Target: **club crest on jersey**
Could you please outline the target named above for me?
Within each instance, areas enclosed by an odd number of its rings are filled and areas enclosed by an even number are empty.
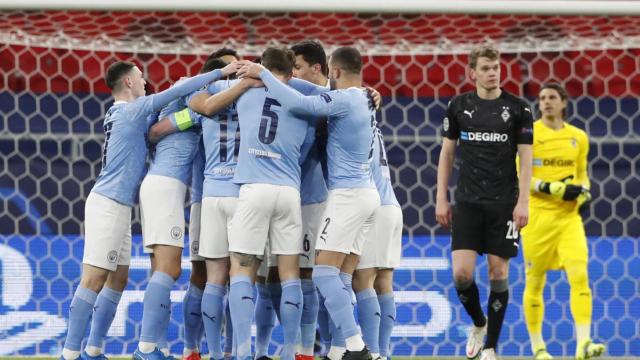
[[[111,250],[107,255],[107,259],[109,263],[115,263],[118,259],[118,252],[114,250]]]
[[[173,226],[170,231],[170,235],[172,239],[177,240],[181,238],[182,236],[182,229],[178,226]]]
[[[573,139],[572,137],[571,142],[572,147],[576,148],[577,146],[577,141],[574,137]]]
[[[510,116],[509,108],[506,106],[502,106],[503,110],[501,114],[501,117],[505,123],[506,122],[509,120]]]

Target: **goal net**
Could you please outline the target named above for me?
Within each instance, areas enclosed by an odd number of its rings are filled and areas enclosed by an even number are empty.
[[[436,172],[440,143],[439,131],[448,100],[455,94],[473,89],[466,74],[467,54],[476,43],[490,40],[502,50],[502,82],[504,89],[528,99],[533,106],[541,84],[557,80],[571,93],[569,116],[571,123],[587,131],[591,141],[589,168],[594,199],[585,221],[590,250],[590,282],[594,294],[593,338],[605,343],[611,356],[640,356],[640,301],[636,288],[640,272],[639,161],[640,157],[640,18],[633,16],[505,15],[467,14],[165,12],[143,11],[36,11],[0,10],[0,255],[2,278],[0,313],[0,354],[58,355],[64,338],[70,301],[80,276],[84,202],[100,169],[103,117],[112,100],[102,77],[108,65],[115,60],[134,60],[145,73],[150,93],[165,89],[182,76],[195,74],[208,53],[223,46],[237,49],[242,56],[255,57],[268,45],[288,45],[304,39],[319,39],[329,52],[340,45],[355,45],[365,54],[364,83],[379,90],[384,98],[379,118],[385,138],[396,194],[404,212],[403,262],[394,279],[399,312],[393,342],[393,355],[462,355],[470,321],[456,298],[451,272],[449,234],[434,222]],[[137,343],[142,307],[142,297],[149,274],[148,263],[141,250],[139,217],[136,211],[133,259],[130,280],[105,348],[108,354],[131,355]],[[545,292],[546,314],[543,331],[550,353],[572,357],[575,346],[567,280],[560,272],[551,272]],[[513,356],[531,355],[521,305],[525,272],[520,256],[511,265],[511,299],[501,337],[501,354]],[[183,291],[176,288],[169,337],[172,353],[182,352],[180,302]],[[487,272],[484,260],[477,271],[482,302],[486,304]],[[184,261],[185,270],[178,287],[186,289],[189,261]],[[282,333],[275,331],[273,349],[279,345]]]

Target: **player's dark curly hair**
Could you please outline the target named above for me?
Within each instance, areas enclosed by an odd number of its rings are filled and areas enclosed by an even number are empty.
[[[236,50],[230,48],[224,47],[217,50],[210,54],[207,60],[216,58],[220,58],[227,55],[232,56],[238,59],[240,58]]]
[[[301,55],[305,62],[306,62],[310,65],[320,64],[321,68],[321,72],[326,76],[328,75],[328,67],[326,55],[324,49],[321,44],[317,41],[310,40],[306,40],[295,44],[290,48],[296,56]]]
[[[119,61],[110,65],[107,70],[105,78],[105,81],[108,87],[113,91],[119,90],[121,82],[122,77],[127,74],[136,66],[134,63],[126,61]]]
[[[209,72],[216,69],[221,69],[223,68],[228,64],[219,58],[210,58],[212,59],[207,59],[207,60],[200,70],[201,75],[203,73]]]

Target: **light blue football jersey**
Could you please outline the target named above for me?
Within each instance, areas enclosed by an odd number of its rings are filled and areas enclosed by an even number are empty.
[[[371,175],[370,163],[373,155],[373,146],[375,123],[375,107],[366,90],[361,88],[351,88],[331,91],[315,96],[305,96],[282,84],[269,71],[265,70],[261,72],[261,78],[278,103],[296,113],[305,115],[328,116],[328,142],[327,146],[328,164],[328,189],[347,188],[375,188]]]
[[[300,190],[301,176],[301,170],[300,163],[302,147],[307,135],[308,128],[316,121],[313,116],[295,115],[273,98],[269,87],[248,89],[237,101],[237,107],[242,135],[237,168],[233,181],[238,184],[257,183],[290,186]],[[291,85],[295,86],[306,94],[315,94],[319,87],[295,78]],[[274,78],[284,87],[290,87]]]
[[[147,152],[147,134],[150,123],[149,118],[158,118],[154,115],[166,105],[177,98],[188,94],[221,77],[221,71],[215,70],[208,73],[199,75],[186,80],[160,93],[141,97],[131,102],[115,102],[106,113],[103,127],[105,134],[105,140],[103,148],[102,168],[92,191],[114,200],[125,205],[132,206],[142,177],[144,175]]]
[[[387,205],[392,205],[400,207],[399,203],[396,198],[391,181],[390,170],[382,133],[380,129],[376,128],[376,136],[373,149],[374,149],[372,162],[371,164],[372,176],[380,196],[382,206]]]
[[[205,154],[204,182],[203,197],[239,197],[239,185],[232,182],[236,169],[240,140],[240,128],[235,103],[209,117],[193,112],[201,119]],[[232,81],[221,80],[209,85],[206,91],[210,94],[215,94],[225,90],[236,84],[238,80]]]
[[[328,192],[324,176],[322,169],[320,153],[316,139],[316,128],[315,124],[311,123],[307,130],[307,136],[303,145],[302,150],[301,179],[301,183],[300,192],[302,205],[307,205],[325,202],[328,196]]]
[[[201,203],[203,191],[204,173],[205,160],[204,155],[204,146],[201,136],[198,142],[198,149],[193,160],[192,166],[192,170],[190,191],[190,204]]]

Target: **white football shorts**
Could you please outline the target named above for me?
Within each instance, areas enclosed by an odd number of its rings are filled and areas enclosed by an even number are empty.
[[[202,206],[200,202],[196,202],[191,204],[190,211],[189,234],[190,261],[204,261],[205,259],[199,255],[200,242],[201,214],[201,208]]]
[[[238,202],[238,198],[234,197],[204,197],[202,201],[201,236],[199,255],[205,258],[212,259],[224,258],[229,256],[229,235],[233,218]]]
[[[366,236],[366,241],[358,264],[356,269],[377,268],[395,268],[400,265],[402,242],[403,216],[400,208],[393,205],[386,205],[378,208],[375,213],[374,218],[374,224]]]
[[[183,248],[184,244],[185,216],[184,217],[185,200],[187,188],[185,184],[176,179],[164,176],[156,175],[147,175],[142,182],[140,189],[140,203],[143,243],[147,251],[151,249],[156,245],[168,245]]]
[[[314,268],[315,260],[316,241],[319,229],[326,206],[326,202],[304,205],[301,208],[303,233],[302,240],[302,250],[299,261],[300,268]]]
[[[348,189],[334,189],[329,191],[326,208],[319,227],[316,243],[316,250],[334,251],[346,254],[353,253],[360,255],[366,239],[365,235],[373,225],[374,213],[380,205],[380,198],[378,192],[375,188],[350,188]]]
[[[233,218],[230,235],[229,251],[245,254],[263,255],[267,242],[269,242],[271,254],[280,255],[297,255],[301,253],[302,247],[300,241],[302,230],[300,195],[299,191],[293,187],[267,184],[245,184],[241,186],[236,213]]]
[[[117,202],[98,193],[90,192],[85,204],[84,245],[83,263],[111,271],[115,271],[118,265],[126,266],[130,265],[131,249],[131,207]]]

